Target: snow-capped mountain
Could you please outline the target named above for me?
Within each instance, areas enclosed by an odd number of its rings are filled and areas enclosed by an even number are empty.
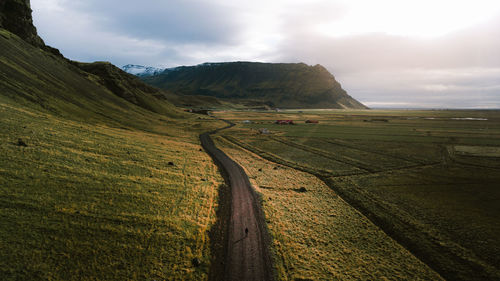
[[[123,66],[122,69],[123,70],[128,73],[138,76],[144,77],[145,76],[150,76],[159,74],[166,70],[165,68],[150,67],[139,65],[128,64],[128,65]]]
[[[211,66],[218,66],[226,64],[225,62],[220,63],[212,63],[208,62],[192,66],[181,66],[169,68],[162,68],[146,66],[130,64],[121,67],[122,70],[130,74],[141,77],[145,77],[157,75],[162,74],[166,74],[178,70],[185,68],[195,68]]]

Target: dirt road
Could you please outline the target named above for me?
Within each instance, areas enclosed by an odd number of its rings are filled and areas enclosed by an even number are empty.
[[[223,259],[224,269],[217,273],[219,280],[273,280],[272,265],[269,250],[268,234],[265,226],[265,222],[257,195],[250,183],[248,177],[242,168],[224,153],[216,147],[210,137],[210,133],[205,133],[200,136],[201,144],[205,149],[225,172],[226,176],[231,188],[231,212],[228,219],[226,255]]]

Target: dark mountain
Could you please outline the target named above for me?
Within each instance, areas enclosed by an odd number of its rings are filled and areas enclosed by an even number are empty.
[[[351,97],[346,92],[330,73],[322,65],[309,66],[302,63],[266,63],[244,62],[231,62],[229,63],[207,63],[195,66],[178,67],[149,77],[141,77],[142,80],[152,85],[183,95],[202,95],[240,102],[244,100],[267,105],[274,107],[287,108],[366,108],[365,106]]]

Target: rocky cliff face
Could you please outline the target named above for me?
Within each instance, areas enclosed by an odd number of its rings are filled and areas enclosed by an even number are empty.
[[[32,12],[29,0],[0,0],[0,28],[3,28],[18,36],[22,39],[30,44],[40,48],[62,58],[64,58],[58,49],[45,45],[44,41],[38,36],[36,27],[34,26],[32,18]]]
[[[203,95],[230,100],[246,100],[258,102],[274,107],[287,108],[367,108],[350,96],[346,92],[330,73],[321,65],[311,66],[301,63],[266,63],[244,62],[231,62],[229,63],[208,63],[200,65],[187,67],[178,67],[170,71],[165,71],[158,75],[142,78],[146,83],[177,93],[187,95]]]
[[[45,45],[42,39],[38,35],[32,19],[32,12],[29,0],[2,0],[0,3],[0,27],[1,27],[15,34],[27,42],[38,47],[44,47]]]

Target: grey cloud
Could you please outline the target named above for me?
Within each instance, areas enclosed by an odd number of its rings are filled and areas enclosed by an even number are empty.
[[[289,20],[296,24],[300,22],[301,28],[287,31],[288,36],[280,47],[282,61],[303,61],[310,64],[320,63],[327,67],[336,77],[350,94],[361,101],[372,104],[392,106],[410,104],[414,107],[447,107],[475,107],[479,105],[500,108],[500,45],[500,19],[454,33],[441,38],[420,40],[377,33],[343,37],[327,37],[311,32],[312,28],[307,26],[308,21],[297,18]]]
[[[99,27],[113,32],[125,34],[139,38],[161,40],[168,42],[223,43],[227,44],[234,41],[234,36],[239,28],[238,23],[229,12],[222,7],[205,1],[191,0],[171,0],[167,1],[151,0],[138,1],[134,0],[111,1],[93,0],[68,1],[68,8],[87,13],[93,16],[95,20],[99,21]]]
[[[380,107],[405,107],[404,104],[410,104],[409,107],[422,107],[443,108],[447,107],[464,108],[474,108],[479,106],[500,108],[500,68],[466,68],[436,69],[421,68],[417,69],[394,69],[370,71],[344,74],[339,78],[350,93],[369,105]]]
[[[416,39],[379,33],[372,33],[338,37],[330,37],[314,32],[314,26],[323,20],[323,17],[314,18],[304,17],[299,13],[289,15],[282,33],[287,36],[278,50],[282,53],[281,58],[287,60],[305,59],[314,63],[329,64],[337,70],[342,72],[385,68],[412,68],[419,67],[438,68],[461,67],[500,67],[500,14],[496,19],[434,39]],[[341,6],[333,16],[340,19],[343,14]]]

